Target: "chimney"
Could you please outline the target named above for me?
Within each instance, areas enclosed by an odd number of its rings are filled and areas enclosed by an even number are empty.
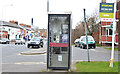
[[[14,23],[18,25],[18,21],[14,21],[16,22]]]
[[[33,17],[31,20],[31,25],[33,25]]]
[[[101,4],[102,3],[106,3],[106,0],[102,0]]]
[[[15,23],[14,19],[13,21],[9,21],[9,23],[11,23],[15,24]]]

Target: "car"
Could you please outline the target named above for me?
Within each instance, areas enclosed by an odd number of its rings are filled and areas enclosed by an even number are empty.
[[[11,42],[6,38],[0,38],[0,44],[9,44]]]
[[[15,45],[16,45],[19,44],[17,45],[21,44],[25,44],[25,40],[22,38],[17,39],[15,41]]]
[[[75,47],[79,47],[79,43],[80,39],[81,38],[77,39],[74,41]]]
[[[43,39],[42,39],[38,37],[34,37],[27,43],[27,47],[30,48],[30,46],[34,47],[37,46],[38,48],[43,47]]]
[[[92,36],[88,36],[88,48],[94,48],[95,49],[96,48],[96,44],[94,38]],[[80,48],[87,49],[86,38],[86,36],[81,36],[80,39]]]

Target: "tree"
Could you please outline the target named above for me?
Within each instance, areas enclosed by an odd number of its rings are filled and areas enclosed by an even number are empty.
[[[99,23],[101,22],[98,21],[99,19],[98,13],[96,9],[91,16],[87,16],[86,18],[87,24],[88,35],[92,35],[91,36],[96,32],[99,32],[100,28],[100,24]],[[73,30],[72,37],[72,43],[73,43],[75,39],[79,38],[83,35],[85,35],[85,25],[84,20],[81,20],[77,25],[75,29]]]
[[[93,35],[93,33],[99,30],[100,30],[100,24],[99,23],[101,22],[98,21],[99,19],[98,13],[96,9],[91,16],[87,16],[87,25],[88,33],[89,35]]]

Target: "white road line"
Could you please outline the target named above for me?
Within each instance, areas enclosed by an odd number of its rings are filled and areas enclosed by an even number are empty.
[[[4,64],[10,64],[23,65],[29,65],[42,64],[47,64],[44,62],[17,62],[15,63],[1,63]]]

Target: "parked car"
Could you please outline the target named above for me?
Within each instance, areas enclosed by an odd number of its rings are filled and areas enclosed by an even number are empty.
[[[6,38],[0,38],[0,44],[9,44],[10,41]]]
[[[34,47],[35,46],[39,47],[37,48],[43,47],[43,39],[42,39],[38,37],[33,37],[27,44],[28,49],[30,46]]]
[[[79,44],[80,40],[81,39],[77,39],[74,41],[75,47],[79,47],[80,45],[79,46],[80,42]]]
[[[94,38],[92,36],[88,36],[88,48],[96,48],[96,44]],[[86,40],[86,36],[81,36],[80,39],[80,48],[86,49],[87,47]]]
[[[25,44],[25,40],[22,38],[17,39],[15,41],[15,45],[18,44],[18,45],[21,44]]]

